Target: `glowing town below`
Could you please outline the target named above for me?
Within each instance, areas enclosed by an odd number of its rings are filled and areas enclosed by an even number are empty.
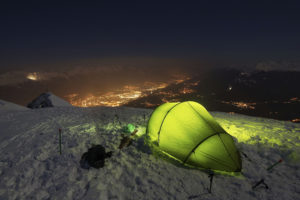
[[[69,101],[72,105],[82,107],[105,106],[111,107],[115,107],[123,105],[130,101],[146,96],[153,93],[153,92],[164,88],[171,84],[177,84],[189,79],[189,78],[185,76],[180,79],[173,80],[167,83],[160,82],[156,83],[150,82],[146,82],[141,86],[135,86],[127,85],[122,88],[118,90],[113,91],[100,95],[95,95],[91,94],[85,97],[80,97],[80,95],[78,94],[72,94],[65,96]]]
[[[79,94],[70,94],[64,97],[73,105],[80,107],[90,107],[99,106],[116,107],[124,105],[134,100],[154,94],[160,98],[161,103],[166,102],[177,102],[181,101],[180,97],[191,94],[200,99],[203,97],[194,89],[199,85],[200,81],[191,81],[190,77],[181,75],[168,82],[146,82],[140,85],[126,85],[119,89],[111,91],[106,93],[90,94],[86,96],[83,96]],[[223,104],[231,105],[236,108],[240,111],[249,111],[259,109],[262,103],[253,102],[235,101],[231,101],[219,100],[219,103],[225,105]],[[276,104],[294,104],[300,102],[300,98],[294,97],[284,101],[278,101],[276,100],[263,102],[263,104],[267,105],[271,103]],[[38,72],[28,73],[26,78],[33,81],[38,81],[42,79],[42,76]],[[148,108],[152,108],[157,106],[160,104],[155,104],[152,102],[147,100],[143,102],[142,101],[140,106]],[[272,111],[268,113],[271,116],[278,116],[279,113],[276,111]],[[300,118],[293,118],[289,120],[296,123],[300,122]],[[233,88],[230,84],[227,89],[227,92],[231,92]],[[174,89],[166,89],[169,86]],[[231,111],[230,114],[235,114],[235,112]],[[176,87],[172,87],[172,85]],[[211,95],[215,95],[214,93]]]

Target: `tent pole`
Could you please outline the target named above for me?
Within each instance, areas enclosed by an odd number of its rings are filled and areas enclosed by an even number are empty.
[[[263,184],[267,190],[269,187],[268,186],[264,181],[264,179],[262,179],[254,185],[253,184],[252,189],[254,189],[261,184]]]

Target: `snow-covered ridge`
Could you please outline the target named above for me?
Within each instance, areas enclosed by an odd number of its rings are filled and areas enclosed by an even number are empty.
[[[206,191],[209,186],[209,176],[202,171],[189,168],[155,157],[144,143],[143,134],[152,110],[121,107],[117,108],[98,107],[94,108],[56,107],[49,109],[40,109],[21,112],[11,112],[5,115],[0,114],[0,199],[126,199],[239,199],[278,199],[292,200],[300,198],[300,164],[300,148],[300,124],[261,118],[250,117],[242,115],[213,112],[212,114],[225,130],[237,138],[237,147],[248,157],[242,156],[243,162],[242,174],[238,177],[215,174],[213,181],[211,195]],[[104,168],[87,170],[80,168],[79,161],[82,155],[93,144],[100,144],[110,151],[114,151],[112,157],[106,160]],[[121,141],[122,127],[130,123],[138,127],[140,137],[135,140],[132,145],[121,150],[117,149]],[[59,155],[58,140],[58,128],[62,128],[62,155]],[[265,189],[261,184],[256,190],[252,190],[252,186],[263,178],[270,189]],[[284,162],[275,167],[271,173],[265,169],[280,159]]]
[[[0,99],[0,111],[5,110],[10,111],[17,110],[21,111],[23,110],[27,110],[29,109],[23,106],[19,105],[9,102],[5,101]]]

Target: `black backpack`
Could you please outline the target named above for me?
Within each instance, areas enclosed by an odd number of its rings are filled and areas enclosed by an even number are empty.
[[[104,167],[105,159],[111,157],[112,153],[113,152],[105,152],[105,148],[103,146],[99,145],[92,146],[94,147],[88,149],[88,152],[85,152],[82,156],[80,162],[81,167],[85,169],[89,169],[89,167],[93,167],[98,169]]]

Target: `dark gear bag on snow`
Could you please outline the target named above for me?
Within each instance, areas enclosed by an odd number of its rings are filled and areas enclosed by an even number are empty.
[[[88,152],[85,152],[82,156],[80,162],[81,167],[85,169],[89,169],[91,167],[97,168],[98,169],[103,167],[105,162],[105,158],[107,158],[111,157],[112,153],[111,151],[106,153],[104,147],[100,145],[96,145],[91,148],[88,149]]]

